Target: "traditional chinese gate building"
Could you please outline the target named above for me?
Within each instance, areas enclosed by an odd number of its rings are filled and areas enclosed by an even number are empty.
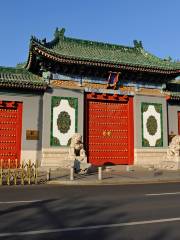
[[[168,146],[168,142],[172,135],[178,134],[179,128],[179,114],[180,110],[179,101],[179,83],[178,78],[180,70],[180,63],[167,59],[161,59],[147,52],[143,47],[141,41],[134,41],[134,46],[130,47],[105,43],[69,38],[64,35],[65,29],[56,29],[53,40],[49,42],[32,37],[30,41],[29,56],[27,62],[14,68],[0,67],[0,136],[0,158],[13,161],[16,157],[19,161],[30,159],[37,162],[42,166],[66,166],[68,149],[72,135],[76,132],[83,134],[88,161],[96,165],[109,164],[125,164],[129,165],[136,164],[143,165],[158,164],[163,158]]]

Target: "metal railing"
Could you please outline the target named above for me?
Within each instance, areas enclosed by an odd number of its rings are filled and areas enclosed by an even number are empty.
[[[0,185],[14,185],[37,184],[38,182],[38,167],[36,163],[31,163],[31,159],[27,162],[22,162],[20,165],[17,160],[17,158],[12,164],[12,161],[10,159],[5,161],[6,160],[1,159],[0,162]]]

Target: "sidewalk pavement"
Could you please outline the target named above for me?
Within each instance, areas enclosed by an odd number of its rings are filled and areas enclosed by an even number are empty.
[[[113,166],[102,169],[102,180],[98,180],[98,171],[86,174],[74,174],[74,180],[70,180],[70,169],[63,169],[59,168],[50,172],[50,180],[46,183],[50,184],[71,185],[117,185],[140,184],[161,183],[176,182],[180,182],[180,170],[175,171],[171,170],[162,170],[150,168],[145,168],[134,166],[130,167],[126,166]]]

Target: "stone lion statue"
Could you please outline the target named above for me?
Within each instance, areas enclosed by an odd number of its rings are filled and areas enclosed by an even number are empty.
[[[177,135],[173,137],[171,142],[167,150],[166,157],[165,155],[163,161],[160,162],[159,167],[159,168],[169,170],[176,170],[180,169],[180,135]]]
[[[168,148],[167,153],[167,158],[169,159],[175,157],[179,157],[180,155],[180,135],[175,135],[177,136],[173,137],[171,142]]]
[[[88,163],[87,162],[87,157],[84,148],[82,140],[82,136],[80,133],[76,133],[72,136],[71,141],[71,142],[69,150],[68,159],[74,162],[74,167],[75,171],[79,173],[83,173],[87,172],[88,168],[92,165]]]

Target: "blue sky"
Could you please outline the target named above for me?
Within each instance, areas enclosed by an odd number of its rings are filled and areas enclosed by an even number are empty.
[[[65,27],[66,30],[65,35],[71,37],[112,43],[130,46],[132,46],[134,39],[142,40],[144,48],[148,51],[162,58],[170,56],[175,60],[180,59],[180,0],[0,0],[1,5],[0,24],[0,66],[14,66],[18,63],[23,62],[27,60],[30,36],[33,35],[41,39],[46,37],[48,41],[52,39],[56,27]]]

